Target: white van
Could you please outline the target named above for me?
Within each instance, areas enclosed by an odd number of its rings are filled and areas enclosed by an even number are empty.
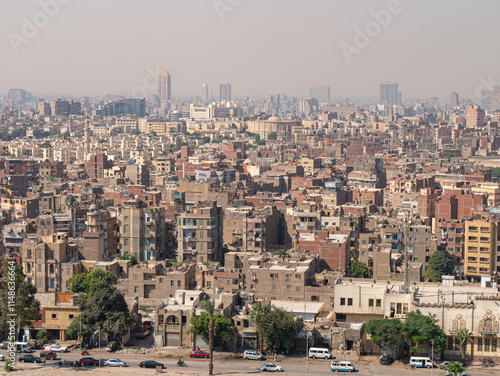
[[[334,372],[355,372],[356,370],[352,363],[349,361],[332,361],[331,364],[331,370]]]
[[[411,367],[418,368],[433,368],[433,364],[432,360],[428,357],[411,357],[409,363]]]
[[[328,349],[324,348],[317,348],[311,347],[309,350],[308,356],[311,358],[316,359],[314,358],[330,359],[332,358],[332,354],[331,353]]]

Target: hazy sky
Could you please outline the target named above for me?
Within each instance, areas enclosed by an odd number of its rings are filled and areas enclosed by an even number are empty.
[[[329,85],[333,96],[378,96],[378,83],[386,81],[398,81],[404,97],[448,96],[451,91],[457,91],[462,96],[473,96],[477,89],[488,85],[487,81],[500,81],[500,48],[498,48],[500,0],[399,0],[370,0],[66,0],[0,0],[0,96],[12,88],[23,88],[37,94],[66,95],[96,95],[154,91],[147,75],[159,68],[169,70],[172,76],[172,96],[198,95],[202,82],[207,82],[218,93],[218,83],[231,82],[234,96],[266,95],[276,93],[305,96],[310,86]],[[369,31],[373,35],[362,43],[355,43],[356,28]],[[373,11],[387,13],[388,8],[394,9],[389,20],[376,21]],[[41,3],[60,3],[57,11],[43,11]],[[352,46],[349,63],[341,47]],[[31,29],[24,25],[35,20],[39,26]]]

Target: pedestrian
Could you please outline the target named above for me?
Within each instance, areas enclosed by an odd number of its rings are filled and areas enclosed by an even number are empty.
[[[275,351],[274,356],[274,362],[278,361],[277,360],[277,355]]]

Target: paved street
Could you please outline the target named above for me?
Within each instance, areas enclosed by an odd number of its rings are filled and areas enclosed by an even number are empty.
[[[126,361],[129,367],[122,369],[116,370],[116,374],[132,374],[137,371],[140,362],[146,360],[155,360],[166,365],[168,371],[180,374],[207,374],[208,366],[208,359],[190,359],[186,356],[182,356],[189,367],[181,368],[176,366],[176,359],[184,350],[172,349],[171,353],[167,353],[163,356],[147,354],[112,354],[102,351],[102,359],[117,358]],[[389,375],[399,376],[403,373],[409,372],[414,376],[444,375],[444,371],[437,369],[432,370],[426,369],[413,370],[407,365],[397,362],[390,366],[380,366],[377,356],[364,357],[360,360],[352,360],[358,370],[357,375]],[[263,362],[236,359],[230,354],[223,354],[217,353],[214,359],[214,375],[249,375],[262,373],[259,368]],[[329,369],[330,361],[326,360],[307,360],[307,374],[306,371],[306,358],[288,357],[290,358],[278,357],[276,364],[282,365],[284,371],[281,375],[329,375],[333,372]],[[20,370],[30,370],[44,368],[52,368],[51,374],[56,374],[60,368],[57,361],[48,361],[45,366],[30,364],[17,364],[16,368]],[[500,369],[497,367],[483,370],[477,367],[473,367],[469,370],[470,376],[500,375]],[[67,353],[61,354],[61,358],[69,362],[81,359],[79,352],[74,351]],[[91,350],[89,356],[99,359],[98,351]],[[99,371],[92,367],[92,374],[107,373],[111,370]],[[144,370],[144,372],[154,374],[155,370]],[[74,371],[83,371],[89,369],[81,368]],[[39,356],[39,350],[34,354]],[[6,355],[5,350],[0,353]],[[269,357],[267,361],[273,361]],[[70,367],[65,367],[69,371]]]

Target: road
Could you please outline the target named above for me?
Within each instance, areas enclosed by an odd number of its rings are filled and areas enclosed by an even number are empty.
[[[116,375],[133,374],[142,360],[154,360],[162,363],[167,367],[167,371],[173,371],[179,374],[207,374],[208,366],[208,359],[190,359],[185,356],[181,356],[189,367],[182,368],[176,366],[176,360],[179,356],[179,351],[172,350],[161,356],[154,354],[113,354],[102,352],[102,359],[117,358],[127,362],[128,368],[116,370]],[[397,362],[390,366],[380,366],[377,356],[364,357],[360,360],[353,360],[353,363],[358,370],[357,374],[370,376],[375,375],[400,376],[408,371],[413,376],[434,376],[445,375],[442,370],[419,369],[413,370],[409,366]],[[280,375],[308,375],[312,376],[331,375],[330,360],[309,359],[306,364],[305,358],[290,357],[286,358],[280,356],[275,363],[282,366],[285,371]],[[261,373],[259,366],[265,362],[236,359],[231,355],[223,355],[217,354],[214,359],[214,375],[249,375]],[[498,367],[483,370],[474,366],[469,371],[471,376],[479,376],[500,375]],[[82,358],[79,352],[73,351],[68,353],[60,354],[59,358],[71,362]],[[44,368],[51,368],[54,375],[54,369],[59,369],[58,360],[48,360]],[[29,370],[43,366],[38,365],[17,363],[16,368]],[[98,351],[91,350],[89,356],[94,358],[99,359]],[[100,374],[98,370],[92,367],[92,374]],[[144,370],[149,373],[154,374],[154,370]],[[5,351],[0,351],[3,355],[7,355]],[[39,350],[33,355],[38,356]],[[272,361],[271,357],[266,361]],[[64,367],[69,371],[69,367]]]

